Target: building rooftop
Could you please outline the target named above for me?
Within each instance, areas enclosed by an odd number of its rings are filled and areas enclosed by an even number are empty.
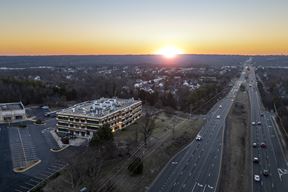
[[[24,109],[24,107],[22,103],[23,102],[17,102],[13,103],[0,103],[0,111],[9,111],[16,110],[20,110]]]
[[[129,99],[109,98],[101,98],[97,100],[88,101],[74,105],[74,106],[64,109],[58,112],[58,114],[68,114],[84,116],[97,117],[102,117],[106,115],[122,109],[138,102],[142,102],[139,100],[134,100],[133,98]]]

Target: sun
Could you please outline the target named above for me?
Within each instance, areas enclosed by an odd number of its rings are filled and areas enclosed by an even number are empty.
[[[184,54],[182,53],[184,52],[179,49],[175,47],[171,46],[169,46],[161,48],[159,51],[158,50],[156,54],[162,55],[164,57],[168,59],[171,59],[176,57],[177,55],[182,54]]]

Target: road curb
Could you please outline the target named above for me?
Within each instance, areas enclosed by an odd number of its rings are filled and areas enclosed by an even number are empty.
[[[37,160],[36,162],[32,164],[27,167],[23,168],[24,167],[19,167],[13,168],[13,171],[16,173],[21,173],[25,172],[30,169],[39,164],[40,162],[41,164],[41,160]]]
[[[57,150],[54,149],[50,149],[50,151],[55,153],[60,152],[64,150],[70,146],[71,145],[67,145]]]

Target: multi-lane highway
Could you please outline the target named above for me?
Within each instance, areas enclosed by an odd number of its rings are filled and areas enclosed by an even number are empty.
[[[184,149],[173,157],[167,164],[152,184],[149,189],[150,192],[186,191],[193,192],[210,192],[216,190],[221,165],[222,151],[222,143],[226,116],[227,116],[241,84],[244,79],[244,74],[240,78],[235,84],[227,96],[216,104],[210,111],[207,116],[207,121],[198,134],[202,137],[200,141],[195,140]]]
[[[252,174],[252,184],[253,192],[284,192],[288,191],[288,173],[287,162],[284,155],[279,141],[279,137],[276,131],[276,124],[273,119],[271,113],[264,111],[258,90],[255,75],[255,71],[254,67],[249,66],[250,70],[247,72],[249,73],[248,80],[249,86],[248,90],[251,108],[251,124],[252,144],[251,142],[252,157],[251,161],[253,169]],[[258,175],[260,177],[260,181],[255,181],[255,175]],[[259,162],[252,162],[255,157],[259,159]],[[267,173],[266,177],[264,172]]]

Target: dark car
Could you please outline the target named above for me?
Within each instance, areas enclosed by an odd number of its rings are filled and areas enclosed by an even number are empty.
[[[266,169],[263,170],[263,175],[265,176],[269,176],[269,171]]]
[[[263,142],[260,144],[261,148],[267,148],[267,145]]]

